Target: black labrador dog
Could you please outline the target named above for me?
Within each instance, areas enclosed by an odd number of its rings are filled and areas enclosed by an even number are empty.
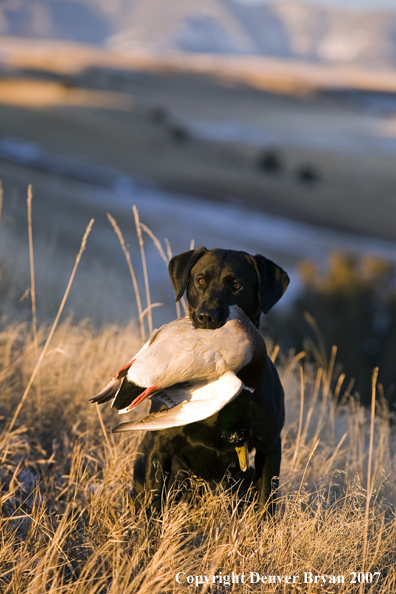
[[[262,377],[254,393],[243,390],[235,400],[227,405],[218,413],[202,421],[183,426],[156,432],[148,432],[142,442],[134,470],[135,480],[142,488],[145,484],[160,501],[163,488],[168,486],[180,470],[210,482],[220,483],[228,471],[235,480],[247,479],[248,472],[241,472],[235,447],[246,442],[249,452],[255,449],[255,468],[248,477],[248,482],[253,481],[257,488],[259,502],[273,511],[274,504],[271,495],[278,487],[281,458],[281,432],[284,422],[284,392],[275,367],[268,355]],[[229,306],[237,304],[258,328],[261,311],[266,314],[281,297],[289,284],[289,278],[286,272],[270,260],[260,255],[253,256],[241,251],[218,249],[208,250],[203,247],[174,256],[169,264],[169,272],[178,302],[186,291],[190,318],[197,328],[215,329],[222,326],[228,317]],[[153,402],[151,406],[151,412],[158,410],[159,405]],[[243,380],[243,368],[238,374]]]

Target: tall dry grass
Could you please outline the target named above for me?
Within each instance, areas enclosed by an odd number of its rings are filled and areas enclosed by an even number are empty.
[[[287,419],[283,435],[283,456],[279,505],[275,517],[268,520],[252,500],[240,500],[223,485],[213,489],[197,480],[192,485],[191,501],[179,500],[173,490],[165,500],[162,517],[150,515],[148,502],[134,494],[133,467],[140,435],[111,435],[110,428],[118,422],[113,410],[89,404],[88,399],[141,344],[141,325],[132,323],[125,328],[110,326],[98,330],[87,321],[76,326],[66,319],[55,326],[49,343],[50,326],[38,324],[34,333],[30,324],[12,323],[0,331],[0,490],[0,592],[7,594],[77,593],[90,594],[162,594],[174,592],[371,592],[388,593],[396,591],[395,456],[394,422],[384,404],[373,398],[374,417],[349,396],[345,378],[335,375],[335,349],[327,367],[318,369],[304,362],[304,353],[282,356],[273,348],[286,394]],[[326,576],[344,576],[344,584],[303,584],[304,572]],[[181,577],[217,575],[217,585],[177,584],[176,575],[180,571]],[[279,584],[249,583],[250,572],[281,577]],[[377,584],[349,583],[361,570],[368,575],[381,572]],[[225,576],[232,573],[246,576],[246,583],[227,586]],[[39,383],[30,381],[41,357]],[[341,395],[344,405],[336,407],[334,393]],[[298,575],[295,584],[287,584],[284,577]],[[15,417],[28,384],[32,385]]]

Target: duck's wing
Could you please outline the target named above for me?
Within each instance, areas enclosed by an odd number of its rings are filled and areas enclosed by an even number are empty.
[[[207,380],[199,382],[183,382],[165,389],[157,390],[151,396],[147,396],[154,402],[165,405],[168,409],[190,400],[194,389],[203,386],[207,384]],[[126,399],[121,400],[122,391],[121,389],[111,406],[118,409],[118,414],[123,414],[131,412],[132,408],[129,406],[135,397],[139,397],[144,390],[144,388],[139,388],[141,392],[136,392],[133,398]],[[122,401],[126,406],[121,406]],[[118,402],[120,406],[116,406]]]
[[[217,379],[210,382],[204,382],[187,387],[184,401],[168,410],[152,413],[140,421],[129,422],[120,424],[111,431],[115,432],[120,432],[138,430],[159,430],[184,425],[202,420],[209,417],[217,412],[229,402],[236,398],[244,386],[242,382],[233,372],[230,371],[225,373]],[[178,397],[181,398],[181,391]],[[161,391],[166,393],[166,390]]]
[[[187,381],[176,384],[168,388],[158,391],[151,396],[150,395],[150,400],[164,405],[169,409],[174,407],[186,401],[190,401],[193,396],[195,391],[203,387],[208,384],[208,380],[199,381],[195,380],[193,381]]]

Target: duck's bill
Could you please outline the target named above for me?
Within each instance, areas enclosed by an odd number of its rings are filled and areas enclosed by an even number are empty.
[[[244,387],[243,383],[233,372],[229,371],[216,380],[196,385],[188,385],[184,386],[185,394],[184,402],[181,402],[183,387],[178,388],[178,394],[177,399],[180,403],[173,407],[163,411],[152,413],[140,421],[134,421],[120,424],[111,431],[118,432],[142,430],[160,430],[184,425],[206,419],[219,411],[227,404],[236,398]],[[165,394],[167,390],[162,390]]]

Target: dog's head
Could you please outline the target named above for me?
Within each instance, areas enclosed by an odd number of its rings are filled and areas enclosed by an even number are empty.
[[[253,256],[241,251],[218,249],[208,250],[202,247],[178,255],[172,258],[169,264],[169,272],[176,296],[176,301],[180,300],[186,289],[190,318],[197,327],[214,329],[223,326],[229,314],[229,305],[237,304],[257,327],[261,312],[267,313],[281,297],[289,284],[289,278],[286,272],[272,261],[260,255]]]

